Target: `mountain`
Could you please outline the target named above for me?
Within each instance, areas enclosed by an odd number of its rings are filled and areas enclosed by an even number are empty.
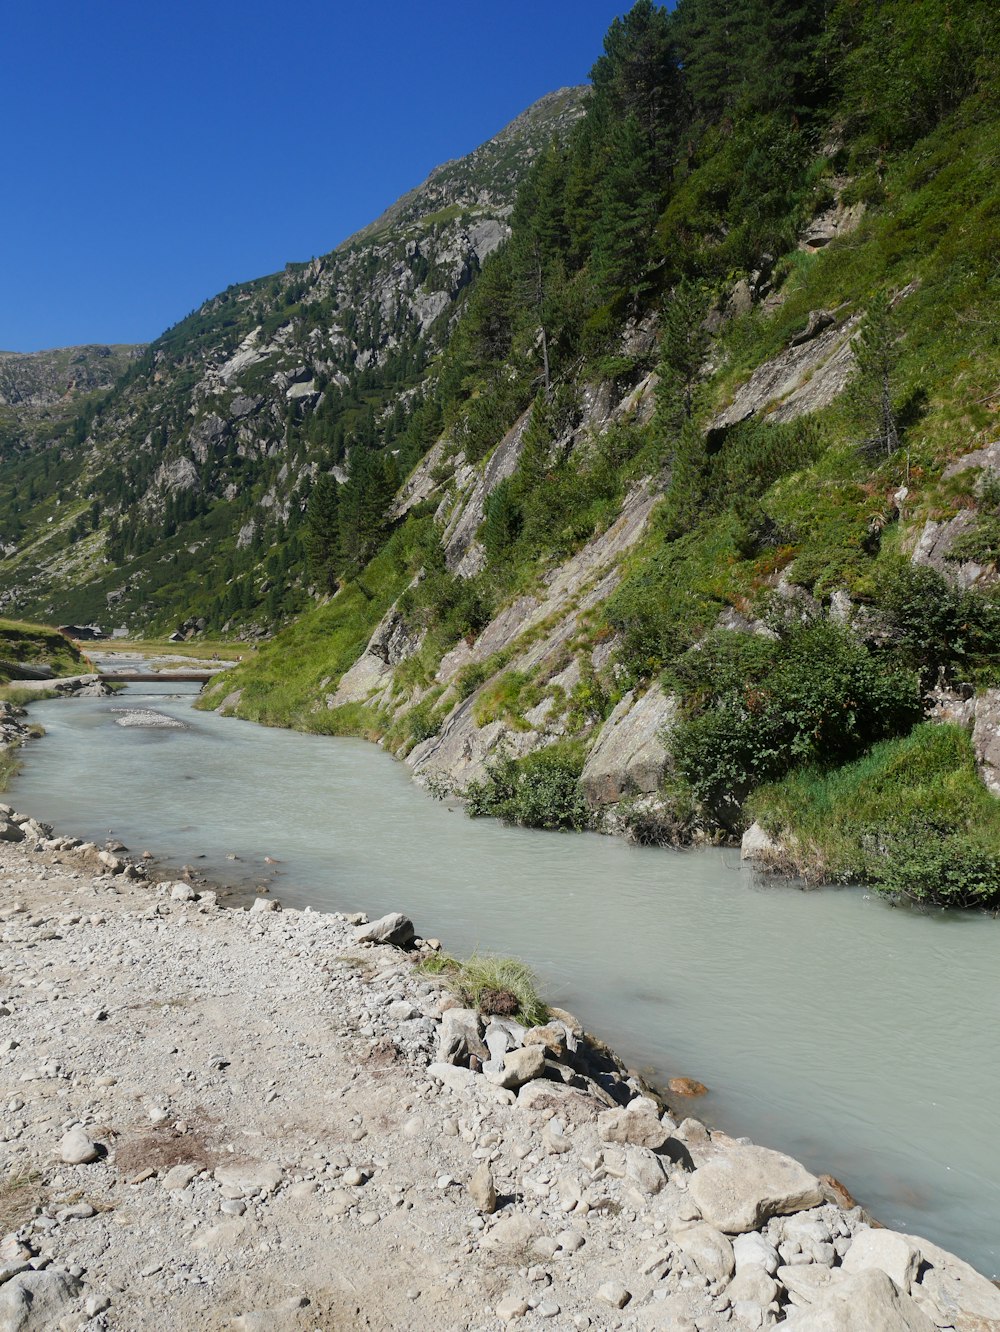
[[[144,349],[140,346],[116,345],[88,345],[32,353],[0,352],[0,457],[33,445],[52,443],[65,433],[88,402],[93,402],[101,392],[110,389],[128,366]]]
[[[115,353],[102,380],[100,349],[0,359],[1,382],[40,411],[75,368],[96,386],[118,381],[91,413],[77,419],[75,434],[39,455],[6,463],[0,478],[3,606],[52,620],[111,621],[117,626],[169,628],[192,614],[219,628],[231,621],[265,628],[308,603],[301,525],[312,477],[331,466],[343,477],[364,453],[392,456],[405,474],[435,428],[423,406],[422,384],[428,365],[443,345],[482,264],[506,237],[517,188],[533,158],[580,116],[585,89],[565,89],[545,97],[470,156],[444,165],[368,227],[330,253],[263,279],[230,287],[136,355]]]

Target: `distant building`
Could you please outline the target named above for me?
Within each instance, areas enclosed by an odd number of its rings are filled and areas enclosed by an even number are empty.
[[[74,625],[58,626],[58,631],[66,637],[73,640],[90,641],[104,639],[106,636],[102,629],[95,625]]]

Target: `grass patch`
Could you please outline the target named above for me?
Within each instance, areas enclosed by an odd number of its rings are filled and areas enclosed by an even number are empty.
[[[14,1170],[0,1181],[0,1233],[5,1234],[15,1231],[36,1213],[36,1209],[45,1201],[45,1192],[40,1172],[28,1169]]]
[[[0,619],[0,661],[33,667],[49,667],[57,677],[78,674],[87,669],[87,663],[77,646],[55,629],[42,625],[16,620]],[[0,664],[0,683],[9,680],[13,673],[4,665]]]
[[[808,767],[758,791],[749,801],[749,810],[767,831],[785,842],[799,871],[811,882],[867,882],[880,891],[919,903],[960,907],[1000,908],[1000,802],[987,792],[978,775],[970,736],[959,726],[922,723],[903,739],[882,742],[858,760],[829,773]]]
[[[9,782],[20,771],[21,763],[19,749],[12,746],[0,748],[0,792],[6,791]]]
[[[538,1026],[548,1021],[548,1010],[537,992],[535,976],[528,966],[516,959],[477,953],[463,961],[440,952],[421,962],[418,969],[426,974],[441,975],[454,995],[467,1007],[474,1008],[485,1016],[496,1015],[513,1017],[526,1026]]]

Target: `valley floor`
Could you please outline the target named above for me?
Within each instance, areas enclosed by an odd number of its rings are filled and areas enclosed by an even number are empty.
[[[959,1260],[926,1242],[871,1228],[863,1212],[790,1159],[674,1118],[648,1097],[567,1020],[550,1031],[544,1074],[521,1082],[538,1044],[505,1053],[502,1079],[448,1062],[472,1015],[456,1012],[439,979],[417,970],[412,952],[364,941],[345,915],[265,909],[221,911],[212,892],[149,882],[121,856],[72,842],[7,810],[0,860],[0,1332],[40,1329],[355,1329],[590,1328],[698,1332],[788,1324],[801,1332],[1000,1329],[1000,1292]]]

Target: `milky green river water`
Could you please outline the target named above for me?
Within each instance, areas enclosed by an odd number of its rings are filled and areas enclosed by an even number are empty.
[[[110,829],[136,852],[147,847],[166,864],[193,863],[210,878],[270,884],[285,904],[370,912],[404,909],[424,936],[439,936],[453,953],[482,949],[516,953],[536,967],[548,998],[573,1010],[630,1062],[660,1080],[683,1073],[709,1084],[710,1095],[690,1105],[706,1121],[789,1153],[840,1178],[886,1225],[929,1236],[993,1275],[1000,1270],[1000,1058],[1000,923],[983,916],[897,910],[859,890],[801,891],[793,885],[757,882],[731,851],[672,852],[632,847],[616,839],[505,828],[492,821],[474,821],[416,789],[404,767],[365,742],[300,735],[192,711],[192,693],[148,697],[150,686],[136,686],[112,699],[47,701],[31,707],[48,736],[26,748],[24,768],[8,796],[18,808],[54,823],[59,831],[102,840]],[[146,704],[185,721],[188,729],[153,731],[118,727],[113,709]]]

